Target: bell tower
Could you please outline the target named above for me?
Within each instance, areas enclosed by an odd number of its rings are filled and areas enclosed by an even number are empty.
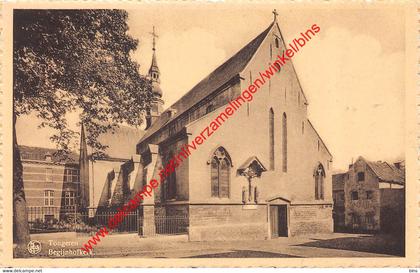
[[[152,50],[153,50],[152,62],[148,72],[148,77],[151,83],[152,88],[151,89],[151,103],[150,107],[147,111],[146,120],[146,130],[150,127],[163,111],[163,106],[164,102],[162,99],[162,91],[160,87],[160,72],[157,64],[156,55],[156,38],[158,38],[155,31],[155,27],[153,25],[153,32],[149,33],[153,36],[153,46]]]

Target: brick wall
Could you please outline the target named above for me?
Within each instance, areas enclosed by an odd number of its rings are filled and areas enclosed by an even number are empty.
[[[240,240],[263,239],[267,238],[267,231],[268,227],[267,218],[267,207],[264,205],[257,205],[255,209],[243,209],[242,205],[190,205],[190,219],[189,236],[191,241],[203,241],[226,240]]]
[[[293,236],[305,234],[320,233],[330,233],[333,231],[332,212],[332,205],[314,204],[312,205],[291,205],[289,213],[290,213],[290,230],[289,234]]]
[[[77,167],[73,166],[69,166],[48,164],[36,164],[23,162],[23,178],[25,191],[25,195],[27,202],[27,206],[44,206],[44,190],[50,190],[54,192],[54,204],[51,206],[58,207],[65,204],[62,201],[62,192],[67,190],[75,192],[77,197],[79,181],[71,182],[65,182],[64,174],[64,170],[67,169],[77,170]],[[47,179],[46,168],[51,169],[51,174],[49,179]]]
[[[28,207],[28,217],[29,221],[33,221],[36,219],[44,220],[44,215],[52,215],[55,219],[59,219],[60,212],[64,213],[67,211],[74,211],[75,207],[79,202],[79,177],[77,173],[75,176],[65,176],[65,171],[68,170],[77,171],[79,167],[75,164],[56,164],[48,162],[37,162],[23,161],[23,179],[26,202],[26,206]],[[64,192],[72,192],[74,195],[74,201],[73,205],[66,205],[64,199]],[[49,196],[52,192],[52,196],[46,197],[44,193],[47,191]]]

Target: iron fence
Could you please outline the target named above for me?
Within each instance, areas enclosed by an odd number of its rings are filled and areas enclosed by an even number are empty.
[[[57,232],[62,231],[74,231],[84,233],[89,233],[94,232],[104,226],[108,226],[108,221],[119,212],[114,209],[105,209],[91,208],[78,211],[74,206],[72,207],[27,207],[28,217],[28,221],[31,233]],[[188,216],[156,216],[145,219],[142,216],[142,211],[140,207],[138,210],[126,213],[121,223],[118,224],[112,232],[138,233],[139,235],[148,237],[164,235],[186,234],[188,231],[189,221]]]
[[[187,216],[155,216],[153,220],[141,218],[139,218],[139,234],[144,236],[151,237],[149,236],[170,235],[184,234],[188,233],[189,220]]]
[[[75,206],[69,207],[27,207],[27,212],[29,228],[31,233],[47,232],[62,231],[69,231],[73,230],[75,221],[73,220],[77,218],[78,213]]]
[[[83,222],[89,224],[87,225],[99,227],[108,226],[109,219],[115,216],[119,212],[113,209],[106,210],[102,210],[94,209],[90,208],[89,210],[82,211],[80,215]],[[125,215],[121,223],[118,224],[112,232],[138,232],[139,228],[140,210],[125,213]]]

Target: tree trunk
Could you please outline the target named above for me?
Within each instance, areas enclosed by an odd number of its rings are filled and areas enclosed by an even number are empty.
[[[19,149],[17,141],[16,132],[16,117],[14,114],[13,139],[13,242],[18,245],[25,245],[30,241],[28,219],[26,207],[26,202],[24,190],[23,177],[22,173],[23,171],[23,167],[21,161]]]

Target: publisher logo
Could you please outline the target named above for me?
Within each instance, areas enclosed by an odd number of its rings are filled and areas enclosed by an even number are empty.
[[[33,255],[38,254],[41,250],[41,243],[39,241],[35,240],[32,240],[28,243],[27,248],[29,253]]]

